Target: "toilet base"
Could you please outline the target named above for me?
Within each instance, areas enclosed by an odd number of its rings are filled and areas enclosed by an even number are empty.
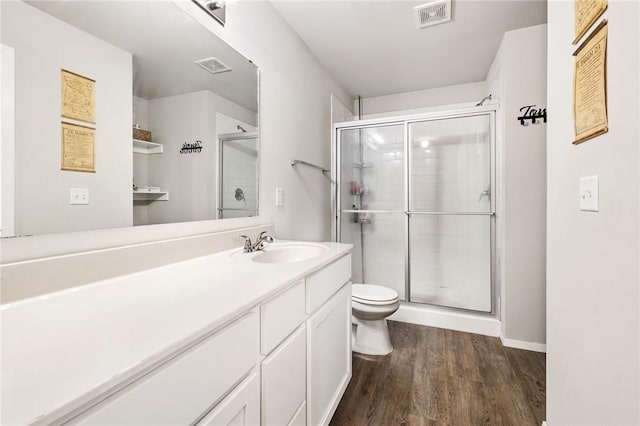
[[[364,320],[352,315],[352,322],[354,326],[352,329],[352,351],[368,355],[387,355],[393,351],[393,347],[391,343],[386,319],[374,320]]]

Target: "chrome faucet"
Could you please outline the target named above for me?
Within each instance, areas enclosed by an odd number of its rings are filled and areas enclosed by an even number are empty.
[[[250,237],[243,235],[238,238],[244,239],[243,253],[249,253],[264,249],[267,242],[268,243],[273,243],[274,241],[273,237],[269,236],[266,231],[262,231],[258,236],[255,242],[256,243],[252,243]]]

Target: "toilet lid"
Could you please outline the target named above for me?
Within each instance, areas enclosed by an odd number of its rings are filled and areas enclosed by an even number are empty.
[[[362,284],[352,284],[352,295],[353,299],[359,300],[365,303],[383,304],[385,303],[394,302],[398,299],[398,295],[396,291],[390,288],[378,285]]]

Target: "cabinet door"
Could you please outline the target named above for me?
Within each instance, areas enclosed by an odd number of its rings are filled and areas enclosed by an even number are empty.
[[[239,385],[219,404],[196,425],[201,426],[253,426],[259,424],[260,412],[260,389],[258,375],[257,373],[253,373]]]
[[[262,364],[262,425],[286,425],[290,423],[305,400],[306,370],[306,341],[305,326],[303,325],[297,330],[267,357]]]
[[[307,321],[307,424],[315,426],[328,424],[342,396],[351,377],[351,282],[347,284],[313,315]]]

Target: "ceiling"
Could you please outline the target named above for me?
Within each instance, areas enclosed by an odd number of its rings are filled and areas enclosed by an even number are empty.
[[[273,5],[319,60],[350,94],[371,97],[485,80],[504,33],[510,30],[546,23],[546,0],[452,0],[452,21],[418,30],[414,22],[413,7],[429,1],[292,1],[272,0]]]
[[[144,99],[153,99],[205,90],[209,90],[250,110],[257,111],[257,70],[256,66],[170,2],[97,0],[89,1],[28,1],[33,6],[126,51],[133,54],[133,94]],[[194,60],[216,57],[231,68],[231,72],[212,74],[195,65]]]

